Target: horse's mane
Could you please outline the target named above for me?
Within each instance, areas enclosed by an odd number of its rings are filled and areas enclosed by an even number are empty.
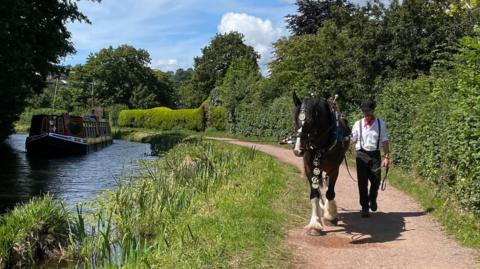
[[[323,129],[327,128],[333,124],[333,116],[329,104],[327,100],[321,97],[312,97],[308,98],[305,98],[303,104],[305,108],[306,117],[308,126],[308,130],[305,130],[311,133],[315,133],[321,131],[326,131],[324,130],[320,130],[322,127]]]

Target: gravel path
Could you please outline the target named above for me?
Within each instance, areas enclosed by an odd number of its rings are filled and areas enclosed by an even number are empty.
[[[480,268],[478,261],[480,252],[476,250],[463,247],[447,236],[438,223],[430,216],[426,214],[424,209],[410,197],[389,185],[385,191],[379,193],[378,202],[378,211],[372,214],[370,218],[365,219],[360,217],[359,210],[357,184],[350,179],[343,165],[336,186],[336,198],[338,206],[340,220],[337,226],[326,227],[326,235],[316,237],[306,236],[306,230],[302,227],[297,227],[288,231],[287,243],[291,246],[295,260],[293,268],[326,268],[330,269],[339,268],[343,269],[386,268],[419,269],[423,268],[448,269],[453,268],[458,269],[462,268],[469,269]],[[302,158],[294,157],[293,151],[270,145],[265,145],[239,141],[230,139],[220,139],[229,143],[256,148],[261,151],[274,156],[283,162],[294,165],[301,171],[303,170]],[[356,178],[355,169],[350,167],[352,175]],[[305,224],[309,222],[310,216],[305,215]],[[309,205],[308,196],[304,201]]]

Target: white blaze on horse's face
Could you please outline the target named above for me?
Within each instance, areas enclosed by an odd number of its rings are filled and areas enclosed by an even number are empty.
[[[295,145],[294,150],[294,154],[299,157],[302,156],[301,141],[301,135],[302,131],[306,116],[305,111],[303,104],[302,105],[301,110],[299,114],[298,118],[301,124],[301,126],[297,131],[297,136]]]

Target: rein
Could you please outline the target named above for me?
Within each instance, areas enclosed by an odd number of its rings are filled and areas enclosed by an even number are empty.
[[[386,190],[386,181],[388,174],[389,170],[389,166],[386,166],[385,169],[385,174],[383,178],[382,180],[381,178],[381,190],[384,191]],[[352,175],[349,169],[347,159],[348,158],[344,157],[345,165],[350,178],[352,181],[357,182]],[[381,167],[378,168],[370,170],[375,173],[379,171],[380,169],[381,171]]]
[[[384,191],[385,191],[386,187],[386,181],[388,174],[389,170],[389,166],[386,166],[385,169],[385,174],[382,180],[381,181],[381,190]],[[375,169],[372,169],[372,172],[378,172],[382,168],[381,166]]]

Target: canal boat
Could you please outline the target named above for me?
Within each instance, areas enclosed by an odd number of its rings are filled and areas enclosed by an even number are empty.
[[[85,117],[70,115],[48,115],[40,114],[32,117],[29,135],[26,140],[26,148],[28,154],[55,155],[84,154],[96,150],[112,143],[111,129],[109,123],[106,119],[99,119],[95,116]]]

